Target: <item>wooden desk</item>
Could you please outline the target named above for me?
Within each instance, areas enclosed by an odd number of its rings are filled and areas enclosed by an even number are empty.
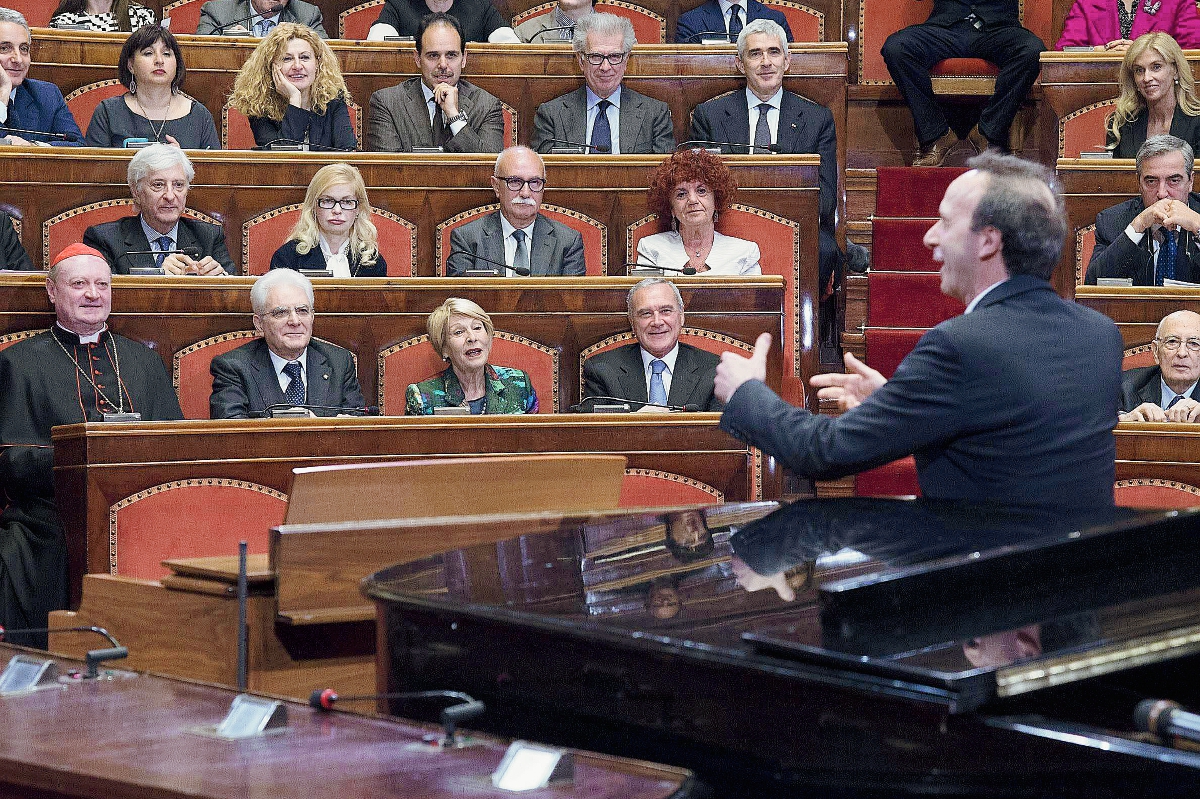
[[[1178,482],[1188,486],[1200,488],[1200,424],[1139,423],[1123,423],[1115,429],[1116,449],[1116,480],[1155,479]]]
[[[1119,287],[1079,286],[1076,290],[1076,301],[1113,319],[1122,335],[1126,349],[1147,344],[1154,338],[1158,324],[1166,315],[1179,310],[1189,310],[1200,312],[1200,289],[1152,287]]]
[[[507,742],[476,735],[478,746],[437,752],[418,746],[436,728],[406,721],[313,710],[301,702],[287,703],[288,726],[284,732],[234,742],[193,734],[193,728],[220,722],[236,693],[221,688],[114,669],[110,678],[0,699],[0,725],[6,730],[0,750],[0,794],[7,796],[65,797],[102,796],[111,799],[251,797],[255,796],[351,799],[358,797],[403,797],[407,799],[449,799],[468,795],[496,799],[513,795],[491,787],[489,776],[501,761]],[[655,799],[672,795],[690,774],[682,769],[582,752],[576,755],[574,784],[523,794],[538,799],[575,796],[591,799]],[[3,645],[0,656],[4,663],[19,650]],[[62,672],[83,664],[61,662]]]

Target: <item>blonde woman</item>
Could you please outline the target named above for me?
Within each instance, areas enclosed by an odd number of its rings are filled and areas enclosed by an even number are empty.
[[[328,45],[309,27],[295,23],[281,23],[271,30],[247,60],[237,75],[230,99],[231,105],[248,117],[258,147],[278,141],[289,143],[307,142],[315,149],[356,150],[357,142],[350,120],[347,103],[350,98],[336,57]]]
[[[387,265],[377,246],[377,231],[371,219],[371,210],[362,176],[356,167],[341,162],[323,166],[313,177],[306,193],[299,220],[289,235],[289,239],[272,255],[270,267],[311,270],[331,270],[334,277],[382,277],[387,275]]]
[[[1120,91],[1115,110],[1107,125],[1107,146],[1116,158],[1134,158],[1142,144],[1150,137],[1167,133],[1187,141],[1194,148],[1200,149],[1200,102],[1197,98],[1191,69],[1178,43],[1167,33],[1155,32],[1139,36],[1127,50],[1119,72],[1118,81]]]

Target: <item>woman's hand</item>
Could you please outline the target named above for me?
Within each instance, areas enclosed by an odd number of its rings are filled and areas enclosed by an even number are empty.
[[[298,107],[301,105],[301,93],[299,89],[286,78],[281,68],[275,66],[272,71],[275,87],[277,92],[286,99],[289,104]]]
[[[1114,52],[1121,53],[1128,49],[1128,47],[1132,45],[1133,41],[1126,39],[1118,39],[1102,45],[1096,45],[1093,49],[1097,51],[1106,52]]]

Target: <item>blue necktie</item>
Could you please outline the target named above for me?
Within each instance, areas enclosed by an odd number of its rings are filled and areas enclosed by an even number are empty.
[[[1178,251],[1177,233],[1163,227],[1164,243],[1159,255],[1158,274],[1155,285],[1160,286],[1164,285],[1164,279],[1174,280],[1176,276],[1176,267]]]
[[[291,361],[284,366],[283,372],[290,377],[291,381],[287,387],[285,394],[286,401],[294,405],[300,405],[304,404],[306,396],[305,387],[302,376],[302,369],[300,364],[296,361]]]
[[[156,268],[161,269],[167,256],[166,251],[173,249],[172,245],[172,241],[170,237],[164,235],[156,239],[155,242],[160,253],[156,256]]]
[[[1183,395],[1178,395],[1173,397],[1166,408],[1168,410],[1173,407],[1182,399],[1183,399]]]
[[[594,147],[590,153],[610,153],[612,148],[610,122],[606,111],[611,104],[608,100],[600,100],[597,106],[597,115],[594,122],[590,144]]]
[[[261,19],[257,27],[260,28],[258,35],[260,37],[265,37],[276,25],[275,21],[268,19]]]
[[[731,5],[729,24],[728,28],[729,34],[729,40],[732,44],[736,42],[744,26],[742,21],[741,14],[742,7],[738,4]]]
[[[651,361],[651,366],[653,371],[650,382],[649,395],[649,402],[652,404],[665,406],[667,403],[667,396],[662,375],[667,367],[666,363],[660,359],[655,359]]]

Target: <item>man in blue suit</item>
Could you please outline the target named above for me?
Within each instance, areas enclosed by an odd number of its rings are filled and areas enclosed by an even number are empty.
[[[681,15],[678,20],[675,39],[675,43],[700,43],[706,34],[715,38],[724,32],[730,42],[735,42],[745,25],[754,20],[761,19],[772,20],[782,27],[789,42],[794,40],[784,14],[766,6],[757,0],[709,0],[705,4]]]
[[[715,394],[726,403],[720,427],[779,459],[797,474],[825,480],[852,474],[913,454],[923,495],[932,499],[990,501],[1043,509],[1104,507],[1113,504],[1115,445],[1113,435],[1121,389],[1122,338],[1111,319],[1058,296],[1048,281],[1061,256],[1067,226],[1062,197],[1049,169],[1011,156],[986,153],[971,160],[972,169],[952,182],[939,207],[939,221],[926,233],[925,243],[940,264],[941,292],[968,304],[963,315],[946,321],[926,333],[889,379],[846,354],[847,374],[818,375],[811,380],[820,398],[836,400],[844,412],[838,417],[810,414],[783,401],[763,384],[770,335],[761,335],[752,358],[724,354],[715,379]]]
[[[7,144],[28,145],[64,144],[77,146],[83,141],[78,126],[67,108],[61,91],[52,83],[27,78],[31,57],[31,34],[24,16],[18,12],[0,7],[0,133]],[[8,133],[8,128],[62,135],[66,140],[28,133]]]

